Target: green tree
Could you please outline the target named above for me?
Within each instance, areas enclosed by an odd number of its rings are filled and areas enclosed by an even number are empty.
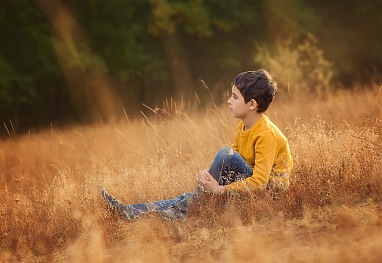
[[[23,124],[29,125],[33,123],[38,123],[39,119],[48,119],[53,117],[55,109],[54,101],[57,94],[66,95],[60,84],[61,74],[53,55],[54,53],[50,39],[50,28],[43,16],[30,1],[24,0],[16,0],[14,1],[1,1],[0,6],[0,69],[1,73],[0,80],[0,117],[4,120],[10,118],[14,118],[14,125]],[[49,111],[45,110],[49,107]]]
[[[279,89],[283,90],[288,93],[305,92],[313,93],[321,95],[326,95],[333,75],[332,70],[332,65],[323,56],[323,51],[317,47],[317,40],[313,35],[309,35],[306,39],[294,46],[292,42],[293,41],[277,42],[274,49],[271,49],[266,46],[258,46],[256,54],[254,58],[256,62],[264,68],[268,69],[277,80]]]
[[[0,2],[0,113],[3,122],[11,118],[15,125],[19,124],[27,127],[41,123],[45,125],[51,121],[87,121],[114,114],[124,107],[132,115],[142,103],[153,105],[167,97],[181,94],[190,97],[195,90],[203,100],[197,79],[204,79],[218,102],[223,91],[228,89],[233,76],[241,71],[265,67],[286,79],[290,79],[288,65],[295,62],[303,67],[299,69],[302,80],[312,87],[327,83],[333,71],[332,79],[345,85],[370,79],[370,75],[382,71],[382,21],[379,11],[382,7],[382,2],[378,0],[363,1],[263,0],[192,0],[188,1],[174,0],[49,0],[14,0]],[[71,18],[65,22],[46,9],[48,5],[53,5],[60,3],[65,7]],[[307,74],[309,66],[325,65],[319,62],[330,62],[333,67],[324,74]],[[284,65],[285,72],[276,70],[268,62],[275,58],[276,53],[292,59],[276,66]],[[318,40],[313,49],[320,52],[302,52],[306,37],[312,33]],[[56,27],[59,20],[67,31],[64,35]],[[277,51],[289,39],[288,52]],[[292,56],[296,50],[305,54],[297,59]]]

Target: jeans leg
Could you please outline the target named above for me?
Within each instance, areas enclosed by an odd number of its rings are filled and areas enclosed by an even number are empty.
[[[218,181],[220,185],[224,185],[229,184],[238,180],[242,180],[252,175],[253,174],[253,170],[248,164],[237,152],[230,148],[226,148],[218,152],[209,170],[210,174]],[[166,216],[162,213],[166,212],[171,214],[175,213],[175,216],[182,215],[187,215],[189,202],[202,191],[197,187],[193,193],[186,193],[174,199],[169,200],[165,200],[147,204],[131,205],[131,206],[147,211],[159,211],[166,219]],[[170,217],[169,219],[174,219]]]
[[[193,193],[185,193],[173,199],[157,201],[155,202],[149,203],[133,204],[128,206],[130,207],[140,211],[145,212],[159,211],[166,210],[180,202],[185,201],[183,202],[192,200],[193,196],[194,196]]]
[[[151,203],[146,203],[126,205],[107,193],[105,189],[101,188],[101,194],[103,198],[108,204],[110,208],[115,209],[116,212],[123,216],[128,220],[135,219],[139,219],[141,215],[146,213],[155,211],[160,213],[165,219],[173,220],[178,219],[182,221],[186,219],[188,212],[188,206],[190,201],[194,198],[197,193],[186,193],[179,196],[173,199],[168,200],[164,200]]]
[[[122,215],[127,219],[137,219],[144,213],[155,211],[160,213],[164,218],[172,220],[177,219],[184,221],[188,213],[188,206],[195,196],[201,192],[198,187],[193,193],[186,193],[173,199],[159,201],[151,203],[133,204],[126,206],[113,197],[107,194],[102,188],[101,193],[106,202],[120,214]],[[253,171],[243,158],[235,151],[229,148],[226,148],[218,152],[208,172],[217,180],[220,185],[226,185],[236,181],[244,179],[252,175]]]
[[[249,177],[253,174],[253,170],[248,164],[237,152],[230,148],[225,148],[218,152],[209,170],[209,172],[216,181],[221,185],[226,185],[236,181],[245,179],[245,178]]]
[[[193,199],[196,194],[190,192],[181,195],[173,199],[168,200],[164,200],[151,203],[136,204],[128,205],[129,209],[133,210],[140,214],[146,213],[147,212],[151,212],[155,211],[160,213],[165,219],[172,220],[178,219],[182,221],[186,219],[188,213],[188,209],[189,203]]]

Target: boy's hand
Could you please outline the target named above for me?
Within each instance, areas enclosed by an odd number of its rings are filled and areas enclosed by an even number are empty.
[[[199,171],[196,175],[196,182],[199,187],[201,187],[206,184],[206,182],[210,180],[210,177],[207,175],[210,175],[207,170],[201,170],[203,171]]]
[[[196,182],[198,186],[202,191],[211,193],[216,194],[222,194],[226,192],[226,188],[225,187],[218,184],[218,183],[211,175],[207,170],[201,170],[203,171],[199,171],[196,175]]]
[[[208,180],[209,181],[210,179],[208,175],[207,176],[208,171],[206,170],[201,170],[203,171],[199,171],[196,175],[195,179],[198,187],[203,191],[204,191],[204,188]]]

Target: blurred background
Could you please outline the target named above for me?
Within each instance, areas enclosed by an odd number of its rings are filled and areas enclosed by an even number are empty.
[[[160,107],[166,98],[190,104],[196,101],[201,105],[206,105],[213,95],[215,103],[225,102],[232,78],[240,72],[262,68],[267,69],[279,84],[279,89],[290,95],[302,93],[316,93],[318,98],[324,98],[328,90],[350,89],[356,87],[366,87],[373,83],[380,83],[382,68],[382,0],[359,1],[353,0],[322,1],[306,0],[189,0],[82,0],[0,0],[0,114],[2,125],[21,131],[32,129],[48,128],[51,122],[56,126],[102,122],[128,117],[133,118],[144,108],[143,103],[153,108]],[[0,135],[7,136],[7,130],[2,128]]]

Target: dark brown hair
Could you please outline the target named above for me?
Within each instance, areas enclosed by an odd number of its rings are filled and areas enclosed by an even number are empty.
[[[272,78],[270,74],[266,70],[258,69],[260,70],[243,72],[237,75],[234,79],[231,85],[235,85],[244,97],[245,103],[248,103],[252,98],[256,101],[258,105],[257,112],[265,112],[269,106],[277,92],[277,84]]]

